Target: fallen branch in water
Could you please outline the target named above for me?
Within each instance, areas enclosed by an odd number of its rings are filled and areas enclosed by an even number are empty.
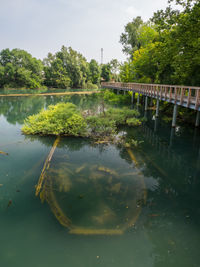
[[[50,162],[54,153],[56,148],[60,141],[60,136],[58,136],[54,143],[48,156],[49,157],[47,157],[42,170],[38,183],[36,186],[36,191],[35,195],[38,196],[38,194],[39,194],[42,187],[43,182],[45,177],[45,173],[46,169],[48,169],[50,165]]]

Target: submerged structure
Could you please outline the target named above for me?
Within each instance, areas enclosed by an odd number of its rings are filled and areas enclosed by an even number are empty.
[[[126,229],[134,225],[140,213],[143,204],[146,200],[146,191],[142,173],[138,170],[136,160],[132,152],[128,151],[133,162],[133,166],[128,169],[126,173],[118,168],[117,164],[112,161],[112,158],[104,164],[94,157],[91,163],[83,159],[80,164],[80,159],[72,157],[67,149],[56,148],[60,141],[59,137],[55,142],[48,156],[36,188],[36,196],[40,196],[42,202],[46,201],[49,205],[54,215],[61,225],[69,229],[69,233],[74,234],[93,235],[91,234],[101,235],[119,235],[124,233]]]

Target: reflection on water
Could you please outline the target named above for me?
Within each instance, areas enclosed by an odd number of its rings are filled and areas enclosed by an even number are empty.
[[[133,266],[142,267],[146,266],[163,267],[195,267],[199,266],[200,232],[199,228],[200,218],[200,145],[199,130],[189,129],[183,127],[177,128],[171,136],[171,128],[161,120],[152,120],[152,113],[147,114],[148,120],[142,127],[123,129],[128,138],[142,141],[138,147],[126,148],[122,146],[92,145],[89,140],[81,138],[62,138],[53,155],[43,181],[39,196],[35,197],[35,190],[45,162],[55,140],[54,137],[29,137],[21,135],[20,128],[24,118],[37,112],[42,108],[60,101],[72,101],[81,108],[96,110],[99,104],[98,96],[93,96],[0,98],[0,149],[10,155],[0,154],[0,232],[1,239],[0,248],[0,263],[2,267],[20,266],[39,267],[70,266],[74,267],[79,266],[92,267],[96,266],[109,267]]]

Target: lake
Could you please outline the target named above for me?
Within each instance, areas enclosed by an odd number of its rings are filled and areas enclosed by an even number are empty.
[[[100,98],[96,95],[8,97],[0,97],[0,149],[9,155],[0,154],[0,266],[5,267],[52,267],[56,266],[85,267],[93,267],[97,266],[108,267],[133,267],[170,267],[195,267],[200,266],[200,161],[200,137],[198,129],[179,126],[172,130],[169,123],[161,119],[155,119],[154,112],[149,110],[145,115],[147,119],[141,127],[120,129],[120,134],[138,141],[136,146],[129,148],[119,145],[112,145],[96,144],[85,138],[62,137],[56,148],[42,181],[40,177],[45,161],[55,141],[55,137],[23,136],[20,129],[26,117],[61,101],[74,103],[80,108],[94,113],[100,110]]]

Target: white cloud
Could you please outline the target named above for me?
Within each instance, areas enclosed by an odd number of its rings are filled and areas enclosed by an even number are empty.
[[[140,11],[133,6],[129,6],[126,10],[127,11],[125,11],[128,16],[132,18],[137,16],[141,14],[141,11]]]

